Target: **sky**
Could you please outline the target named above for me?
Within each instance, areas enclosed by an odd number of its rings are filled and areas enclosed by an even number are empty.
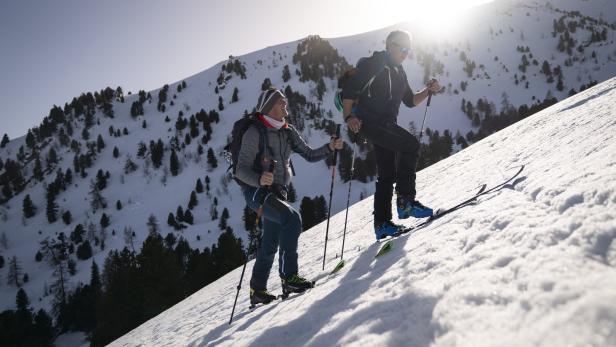
[[[225,59],[230,55],[239,56],[265,47],[299,39],[312,34],[327,38],[352,35],[408,21],[418,21],[437,28],[457,14],[460,9],[492,1],[488,0],[400,0],[384,1],[346,0],[276,1],[270,0],[252,1],[246,0],[204,1],[190,0],[172,1],[150,0],[65,0],[45,1],[23,0],[3,0],[0,4],[0,136],[6,133],[11,139],[22,136],[31,128],[39,125],[54,104],[61,106],[85,92],[120,86],[126,91],[151,90],[196,74]]]

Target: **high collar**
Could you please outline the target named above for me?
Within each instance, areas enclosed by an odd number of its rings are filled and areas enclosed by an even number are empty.
[[[272,124],[273,122],[268,121],[268,118],[275,122],[271,117],[267,116],[264,115],[259,113],[258,115],[258,119],[267,127],[265,128],[280,129]],[[281,127],[282,128],[288,128],[288,124],[287,124],[286,120],[282,120],[283,124]]]
[[[385,51],[375,52],[374,53],[375,55],[379,54],[384,64],[390,67],[399,67],[403,64],[396,64],[396,63],[391,56],[387,50],[383,50]]]
[[[385,64],[390,67],[397,67],[401,66],[401,64],[397,64],[393,59],[391,56],[391,54],[386,50],[383,51]]]

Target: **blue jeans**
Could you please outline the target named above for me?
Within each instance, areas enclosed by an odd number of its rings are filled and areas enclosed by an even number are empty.
[[[261,207],[261,201],[264,201],[261,218],[263,226],[263,231],[250,282],[252,289],[263,290],[267,289],[267,282],[276,252],[279,247],[279,275],[284,278],[298,273],[297,251],[298,241],[302,226],[301,217],[298,211],[284,201],[279,199],[265,188],[246,187],[242,189],[248,207],[256,212]],[[261,199],[265,194],[265,200]]]

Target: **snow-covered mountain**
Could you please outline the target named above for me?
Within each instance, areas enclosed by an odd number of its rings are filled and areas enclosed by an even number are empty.
[[[212,220],[213,209],[220,215],[225,208],[231,213],[228,224],[238,236],[245,237],[242,213],[244,205],[237,186],[227,176],[227,166],[221,155],[234,121],[253,108],[264,79],[281,88],[290,87],[295,96],[296,112],[292,121],[302,124],[303,134],[311,145],[320,145],[330,139],[324,128],[341,121],[331,101],[336,83],[335,78],[345,66],[384,47],[384,40],[391,27],[353,36],[329,39],[308,38],[271,47],[223,62],[181,81],[169,83],[166,93],[159,89],[130,95],[103,91],[96,97],[95,112],[89,120],[70,102],[45,120],[38,128],[40,134],[31,147],[27,136],[11,140],[0,149],[0,185],[5,184],[12,161],[26,182],[25,188],[9,199],[4,188],[0,193],[0,253],[6,264],[0,271],[0,309],[13,309],[17,287],[9,282],[9,260],[16,259],[29,281],[22,284],[35,308],[50,308],[52,299],[48,289],[53,280],[51,265],[35,258],[43,240],[57,240],[60,233],[69,236],[80,223],[85,229],[84,237],[92,240],[93,258],[83,261],[70,254],[76,265],[68,289],[89,280],[92,259],[102,266],[109,251],[125,247],[139,249],[148,232],[146,224],[150,215],[157,217],[161,234],[172,233],[187,240],[192,248],[209,247],[218,240],[220,218]],[[526,0],[522,1],[500,1],[476,8],[462,16],[452,35],[439,37],[414,24],[401,24],[394,27],[409,30],[414,36],[412,54],[404,65],[413,88],[418,91],[427,77],[435,76],[446,89],[434,97],[428,113],[427,127],[442,133],[447,129],[455,142],[462,136],[471,143],[480,139],[481,125],[497,118],[500,112],[519,111],[524,104],[530,109],[552,96],[561,100],[597,81],[604,81],[616,75],[616,66],[614,4],[606,0],[550,2]],[[304,196],[328,195],[330,174],[324,163],[310,164],[298,158],[293,161],[297,172],[294,183],[298,198],[296,208]],[[195,221],[181,231],[174,231],[165,221],[180,205],[185,211],[198,178],[205,184],[208,175],[210,191],[197,194],[198,204],[191,209]],[[72,169],[73,181],[56,195],[57,221],[49,223],[46,213],[46,195],[59,170],[64,173]],[[485,158],[472,147],[475,157],[466,164],[469,176],[447,176],[455,182],[464,182],[480,169],[493,176],[476,176],[476,182],[498,178],[490,170],[504,170],[497,175],[506,176],[506,170],[498,166],[483,166],[476,161]],[[101,194],[107,200],[107,207],[93,210],[90,190],[99,170],[110,175]],[[357,223],[369,225],[371,198],[360,203],[350,230],[369,240],[367,229],[359,228]],[[429,202],[445,204],[464,194],[455,189],[475,188],[454,184],[451,192],[420,190]],[[412,109],[401,109],[399,123],[418,130],[425,109],[422,105]],[[374,188],[370,177],[364,182],[354,181],[351,204],[370,196]],[[332,212],[341,211],[346,205],[346,184],[337,174]],[[150,142],[163,142],[162,166],[155,168]],[[190,135],[190,126],[177,130],[179,112],[186,121],[195,116],[198,135]],[[429,180],[447,174],[440,164],[421,175],[426,188]],[[27,194],[38,210],[32,218],[25,218],[21,208]],[[170,159],[172,149],[176,150],[180,164],[178,176],[171,174]],[[65,118],[48,135],[42,135],[55,117]],[[218,167],[206,163],[209,149],[217,157]],[[42,165],[42,180],[35,179],[37,155]],[[111,220],[106,228],[99,226],[103,213]],[[111,105],[113,119],[105,115],[105,104]],[[136,165],[135,171],[125,169],[128,159]],[[62,216],[68,210],[71,215],[69,223],[63,223]],[[340,217],[335,218],[332,230],[339,230]],[[211,138],[203,142],[207,132],[205,122],[211,129]],[[105,146],[97,149],[97,139],[100,134]],[[138,155],[140,142],[146,145],[143,155]],[[75,156],[85,178],[76,170]],[[549,117],[545,127],[556,126]],[[52,147],[58,159],[49,158]],[[232,103],[235,89],[239,100]],[[224,286],[219,282],[207,290]],[[458,141],[453,150],[464,147]],[[322,241],[317,236],[315,247]]]
[[[616,115],[616,77],[513,125],[418,173],[418,186],[423,199],[430,205],[448,207],[470,196],[484,183],[489,187],[504,181],[524,165],[520,175],[502,189],[481,197],[475,205],[465,207],[395,240],[393,250],[375,260],[379,244],[374,243],[371,219],[372,196],[354,205],[346,237],[345,266],[339,273],[328,275],[339,259],[344,212],[332,217],[332,234],[325,273],[320,270],[325,222],[303,233],[299,245],[300,272],[317,280],[317,286],[308,293],[249,312],[247,287],[242,289],[234,322],[229,326],[229,317],[241,269],[237,269],[114,342],[111,346],[245,346],[331,346],[335,345],[450,346],[612,346],[616,344]],[[269,290],[280,292],[279,280],[271,277]],[[249,275],[253,263],[246,268]]]

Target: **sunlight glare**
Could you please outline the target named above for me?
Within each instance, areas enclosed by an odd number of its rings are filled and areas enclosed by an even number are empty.
[[[413,32],[421,35],[423,39],[450,39],[464,31],[466,19],[466,12],[469,8],[493,1],[491,0],[445,0],[417,1],[401,0],[395,4],[400,10],[396,16],[396,20],[403,22],[408,22]],[[392,8],[388,5],[390,12]]]

